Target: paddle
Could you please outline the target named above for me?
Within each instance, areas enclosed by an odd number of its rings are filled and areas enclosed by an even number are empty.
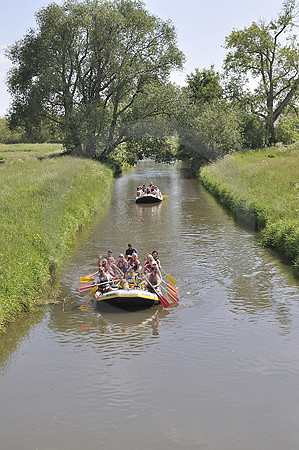
[[[175,287],[166,283],[163,279],[162,281],[172,293],[176,294],[179,293],[179,290]]]
[[[98,285],[95,285],[88,293],[87,295],[90,297],[93,297],[96,292],[98,288]]]
[[[96,278],[92,277],[86,276],[88,277],[80,277],[79,279],[80,283],[84,283],[92,281]]]
[[[178,303],[179,301],[179,300],[176,296],[175,294],[169,292],[164,288],[161,286],[167,293],[168,296],[172,302],[174,302]]]
[[[163,198],[168,198],[168,195],[162,195]]]
[[[166,308],[170,305],[167,299],[155,289],[148,279],[145,276],[145,278],[158,297],[160,302],[164,308]]]
[[[98,274],[98,270],[97,272],[90,274],[86,276],[80,277],[79,279],[80,283],[88,282],[89,281],[93,281],[95,276]]]
[[[89,285],[78,285],[78,291],[80,292],[84,292],[93,288],[95,286],[93,285],[87,284]]]
[[[165,274],[169,282],[173,285],[175,285],[177,282],[177,280],[169,274],[168,275],[160,265],[159,267]]]

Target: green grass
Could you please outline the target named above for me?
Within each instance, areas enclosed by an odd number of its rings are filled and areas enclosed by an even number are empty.
[[[95,213],[109,201],[113,178],[111,170],[97,162],[89,160],[63,156],[63,157],[40,160],[35,159],[22,161],[18,160],[0,165],[0,225],[1,229],[0,240],[0,327],[19,313],[33,309],[38,295],[42,291],[56,271],[60,269],[75,238],[76,233],[81,226],[93,219]]]
[[[227,156],[213,164],[201,168],[199,172],[199,178],[209,191],[219,198],[222,203],[226,205],[235,216],[248,223],[254,221],[262,233],[264,244],[276,248],[290,259],[299,268],[299,143],[288,148],[276,147],[259,151],[252,151]]]
[[[18,159],[22,159],[22,160],[30,158],[41,158],[49,156],[63,153],[63,149],[61,144],[43,143],[41,144],[0,144],[0,162],[5,162]]]

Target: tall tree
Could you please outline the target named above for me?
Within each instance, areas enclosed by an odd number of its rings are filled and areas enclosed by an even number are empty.
[[[295,20],[298,15],[298,6],[295,0],[286,0],[283,4],[282,10],[279,14],[277,19],[266,23],[264,21],[254,22],[249,27],[239,31],[234,30],[226,39],[225,48],[229,50],[224,63],[224,68],[228,74],[235,76],[246,76],[248,83],[248,74],[258,81],[252,101],[252,110],[265,122],[266,140],[268,144],[275,143],[275,123],[284,111],[287,106],[298,99],[299,85],[299,52],[296,35],[290,34],[295,24]]]
[[[215,100],[221,99],[223,92],[220,81],[220,76],[217,71],[216,73],[213,65],[208,69],[204,68],[202,71],[196,68],[194,73],[187,75],[187,85],[186,90],[191,102],[199,104],[210,103]]]
[[[160,87],[160,96],[165,92],[170,72],[183,66],[184,57],[176,44],[176,33],[172,24],[161,20],[146,11],[142,2],[138,0],[87,0],[83,1],[67,0],[61,7],[54,2],[36,13],[37,30],[30,30],[23,38],[8,50],[8,57],[12,60],[13,68],[9,74],[8,83],[13,99],[10,115],[12,123],[21,124],[28,129],[38,122],[46,119],[57,123],[67,149],[83,149],[106,160],[116,147],[123,142],[133,142],[137,135],[135,125],[144,119],[144,110],[134,105],[147,104],[148,117],[160,116],[166,113],[169,102],[161,100],[149,111],[151,86]]]

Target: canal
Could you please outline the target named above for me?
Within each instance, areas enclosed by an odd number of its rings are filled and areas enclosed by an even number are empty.
[[[95,219],[94,223],[81,232],[61,276],[61,301],[44,310],[29,314],[12,324],[1,334],[0,353],[0,448],[17,450],[88,449],[173,450],[177,449],[216,450],[251,450],[255,449],[290,450],[299,449],[299,284],[293,269],[282,262],[274,252],[263,247],[258,233],[239,226],[203,187],[180,164],[166,165],[143,161],[132,171],[117,179],[109,208]],[[133,313],[110,309],[95,311],[92,303],[83,309],[83,295],[78,292],[79,277],[96,271],[98,254],[112,250],[115,256],[125,251],[130,241],[137,249],[141,263],[146,253],[157,249],[164,271],[176,278],[180,302],[165,310],[161,307]],[[168,198],[159,205],[135,205],[134,196],[137,185],[151,182],[157,184]]]

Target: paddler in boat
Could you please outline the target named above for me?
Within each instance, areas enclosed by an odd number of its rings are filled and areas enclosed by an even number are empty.
[[[133,268],[130,268],[127,275],[126,280],[129,286],[129,289],[133,289],[135,285],[135,273]]]
[[[122,272],[124,276],[125,275],[129,269],[130,267],[129,261],[126,260],[124,256],[124,254],[120,253],[118,258],[115,264]]]
[[[162,279],[159,273],[159,270],[156,262],[153,262],[152,265],[150,274],[148,278],[147,290],[150,292],[155,293],[160,291],[160,285],[162,281]]]
[[[136,249],[134,248],[132,243],[129,243],[128,246],[128,248],[125,253],[126,258],[128,261],[131,257],[133,253],[138,253]]]
[[[117,286],[118,285],[114,284],[114,280],[118,279],[120,277],[116,275],[115,275],[114,271],[115,269],[120,272],[120,276],[123,275],[122,271],[116,267],[114,263],[109,262],[107,259],[103,259],[102,262],[102,267],[105,273],[108,277],[109,283],[112,288],[117,288]]]
[[[146,282],[141,278],[142,277],[137,274],[135,277],[135,282],[134,289],[139,289],[144,290]]]
[[[129,289],[129,285],[127,281],[124,277],[121,277],[118,283],[117,282],[117,286],[119,287],[119,289],[127,290]]]
[[[101,254],[99,254],[98,261],[98,265],[100,268],[100,264],[101,266],[103,260],[107,260],[108,259],[113,262],[115,262],[114,255],[113,257],[113,252],[110,250],[108,250],[107,255],[108,256],[103,258],[103,255]]]
[[[109,268],[110,273],[116,278],[119,278],[124,275],[123,271],[116,265],[112,258],[108,257],[107,259],[107,263]]]
[[[142,195],[143,194],[143,190],[141,186],[139,186],[137,187],[136,196],[138,197]]]
[[[130,268],[133,268],[134,272],[139,272],[140,270],[140,263],[138,259],[138,255],[137,253],[133,253],[131,257],[129,262],[130,264]]]
[[[153,256],[154,260],[155,261],[156,261],[160,270],[161,267],[160,262],[158,256],[158,252],[154,250],[155,251],[152,251],[151,255]]]
[[[110,284],[109,284],[112,279],[112,277],[110,274],[106,273],[103,267],[99,267],[99,272],[93,283],[94,285],[98,285],[98,288],[95,294],[95,299],[97,300],[102,294],[113,290]]]
[[[143,265],[140,274],[141,272],[141,276],[145,274],[150,272],[152,267],[152,263],[154,262],[154,257],[149,253],[147,253],[144,259],[145,259],[145,261]]]

